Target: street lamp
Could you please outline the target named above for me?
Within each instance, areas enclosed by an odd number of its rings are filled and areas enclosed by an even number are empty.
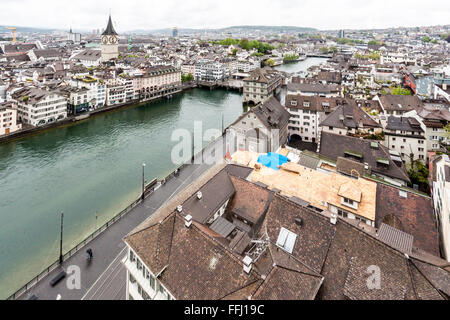
[[[141,199],[144,200],[145,196],[144,191],[145,193],[145,168],[146,164],[144,162],[142,165],[142,194]]]

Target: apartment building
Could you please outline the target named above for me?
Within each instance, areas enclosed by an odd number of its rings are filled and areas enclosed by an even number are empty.
[[[161,92],[172,92],[176,91],[181,84],[181,70],[178,69],[172,66],[154,66],[149,68],[145,69],[142,75],[135,75],[132,80],[134,93],[134,97],[137,98],[139,97],[144,98],[150,97],[161,94]]]
[[[62,94],[57,91],[49,91],[37,88],[28,87],[17,91],[12,95],[13,101],[17,102],[18,114],[18,119],[23,123],[29,124],[34,126],[38,126],[48,124],[65,119],[67,116],[67,98]]]
[[[70,79],[69,83],[72,87],[77,88],[85,88],[91,91],[87,94],[91,96],[90,105],[93,109],[101,108],[106,105],[106,88],[107,86],[105,82],[101,79],[96,78],[91,76],[78,76]]]
[[[211,61],[207,61],[203,60],[198,62],[195,66],[195,80],[197,81],[212,82],[216,82],[225,81],[229,79],[230,75],[230,71],[227,65],[219,62]]]
[[[407,164],[411,164],[412,161],[418,160],[425,163],[427,156],[427,150],[425,133],[416,119],[411,117],[401,117],[389,116],[387,120],[387,124],[384,130],[385,136],[384,145],[391,150],[399,152],[403,161]]]
[[[114,85],[108,85],[106,91],[106,106],[110,106],[127,102],[126,101],[126,88],[125,84],[118,84]]]
[[[9,102],[0,103],[0,136],[1,136],[13,133],[21,129],[22,125],[17,123],[17,108],[13,103]]]
[[[269,66],[265,68],[259,68],[252,71],[249,76],[243,80],[243,102],[246,103],[257,104],[263,102],[267,99],[272,96],[276,96],[280,93],[282,84],[282,79],[281,75],[277,71],[270,68]]]
[[[92,91],[87,88],[79,88],[70,87],[66,88],[62,88],[60,91],[67,99],[67,107],[68,115],[76,115],[85,112],[89,111],[91,105],[93,101]]]
[[[446,133],[445,126],[449,123],[450,119],[450,111],[447,109],[435,109],[431,107],[423,107],[423,108],[405,113],[405,116],[415,118],[420,124],[425,133],[426,141],[426,149],[428,152],[433,151],[446,151],[441,144],[445,141],[446,137]]]
[[[305,96],[298,94],[288,94],[286,97],[286,101],[285,105],[286,109],[290,114],[289,127],[289,132],[290,136],[298,135],[302,141],[313,142],[313,143],[317,142],[320,128],[318,124],[323,120],[340,105],[344,104],[344,99],[338,98],[328,98],[316,96]]]

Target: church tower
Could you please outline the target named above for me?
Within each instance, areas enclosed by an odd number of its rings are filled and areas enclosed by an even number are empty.
[[[118,58],[119,54],[118,43],[118,35],[114,29],[111,18],[110,14],[107,27],[103,33],[101,38],[102,42],[101,46],[102,58],[102,62],[108,61],[115,58]]]

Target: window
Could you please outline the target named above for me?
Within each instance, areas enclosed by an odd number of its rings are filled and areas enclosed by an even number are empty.
[[[339,209],[338,210],[338,215],[341,217],[347,218],[348,217],[348,213],[346,211]]]
[[[152,275],[148,275],[150,276],[149,278],[149,282],[150,286],[154,291],[155,289],[155,279]]]
[[[284,228],[281,228],[279,236],[277,242],[277,246],[283,249],[289,253],[292,253],[295,243],[297,236],[296,234]]]
[[[161,283],[158,282],[158,290],[161,294],[165,294],[165,290],[161,284]]]
[[[133,262],[137,259],[136,258],[133,251],[131,249],[129,253],[130,261]]]
[[[343,199],[344,203],[348,204],[352,206],[354,205],[354,201],[350,199],[344,197]]]

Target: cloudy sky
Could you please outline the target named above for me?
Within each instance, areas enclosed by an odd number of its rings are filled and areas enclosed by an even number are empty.
[[[156,29],[177,26],[181,28],[217,28],[238,25],[282,25],[312,27],[320,29],[338,29],[377,28],[407,26],[425,26],[443,24],[450,24],[450,1],[444,0],[295,0],[124,0],[0,0],[0,25],[7,25],[37,27],[46,27],[66,29],[71,25],[75,29],[91,30],[105,27],[110,10],[118,32],[140,29]]]

